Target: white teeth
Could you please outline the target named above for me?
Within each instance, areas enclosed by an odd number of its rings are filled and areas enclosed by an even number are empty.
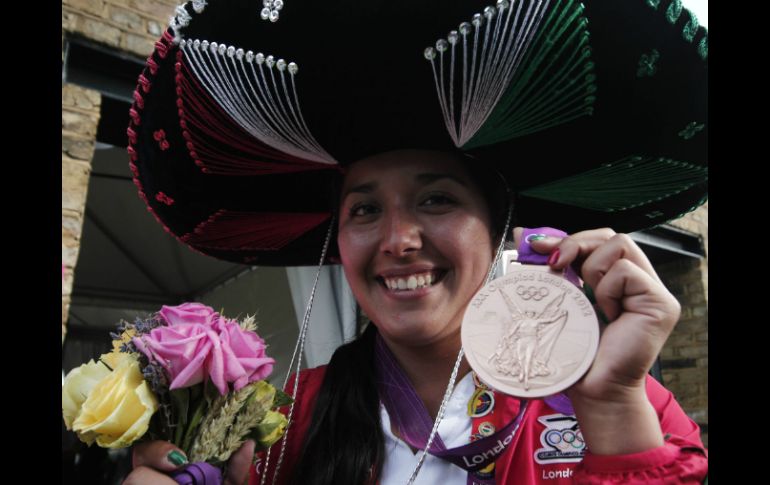
[[[429,272],[430,273],[424,273],[412,275],[404,278],[383,278],[384,283],[387,288],[391,290],[413,290],[430,286],[436,279],[433,273]]]

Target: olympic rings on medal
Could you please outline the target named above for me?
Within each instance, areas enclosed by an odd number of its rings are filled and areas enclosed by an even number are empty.
[[[533,299],[539,301],[548,296],[549,292],[548,287],[543,287],[527,286],[521,285],[516,287],[516,294],[520,296],[524,300],[528,300]]]

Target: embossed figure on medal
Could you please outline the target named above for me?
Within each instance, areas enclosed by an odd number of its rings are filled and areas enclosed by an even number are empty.
[[[518,377],[519,382],[523,382],[525,390],[529,390],[529,378],[550,375],[548,361],[556,341],[567,320],[568,311],[560,307],[566,293],[562,292],[547,304],[543,311],[538,314],[533,308],[520,309],[513,299],[500,287],[499,292],[508,309],[512,324],[505,330],[495,353],[489,360],[494,361],[496,370],[501,373]],[[549,291],[546,287],[532,289],[521,285],[516,288],[516,293],[529,298],[548,295]]]

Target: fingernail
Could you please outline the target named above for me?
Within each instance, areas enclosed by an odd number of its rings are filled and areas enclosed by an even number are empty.
[[[557,247],[551,254],[548,259],[547,263],[550,267],[554,265],[558,262],[560,254],[560,251]]]
[[[169,453],[167,457],[170,462],[176,466],[184,465],[188,463],[188,459],[180,452],[178,450],[174,450]]]
[[[543,234],[532,234],[527,238],[528,242],[537,241],[541,240],[546,239],[547,236]]]

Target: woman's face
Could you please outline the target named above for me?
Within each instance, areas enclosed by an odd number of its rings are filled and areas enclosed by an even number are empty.
[[[408,150],[377,155],[357,162],[350,167],[342,187],[338,242],[344,270],[356,299],[387,340],[404,345],[427,345],[458,333],[466,305],[483,283],[493,256],[489,212],[485,199],[455,156],[439,152]]]

